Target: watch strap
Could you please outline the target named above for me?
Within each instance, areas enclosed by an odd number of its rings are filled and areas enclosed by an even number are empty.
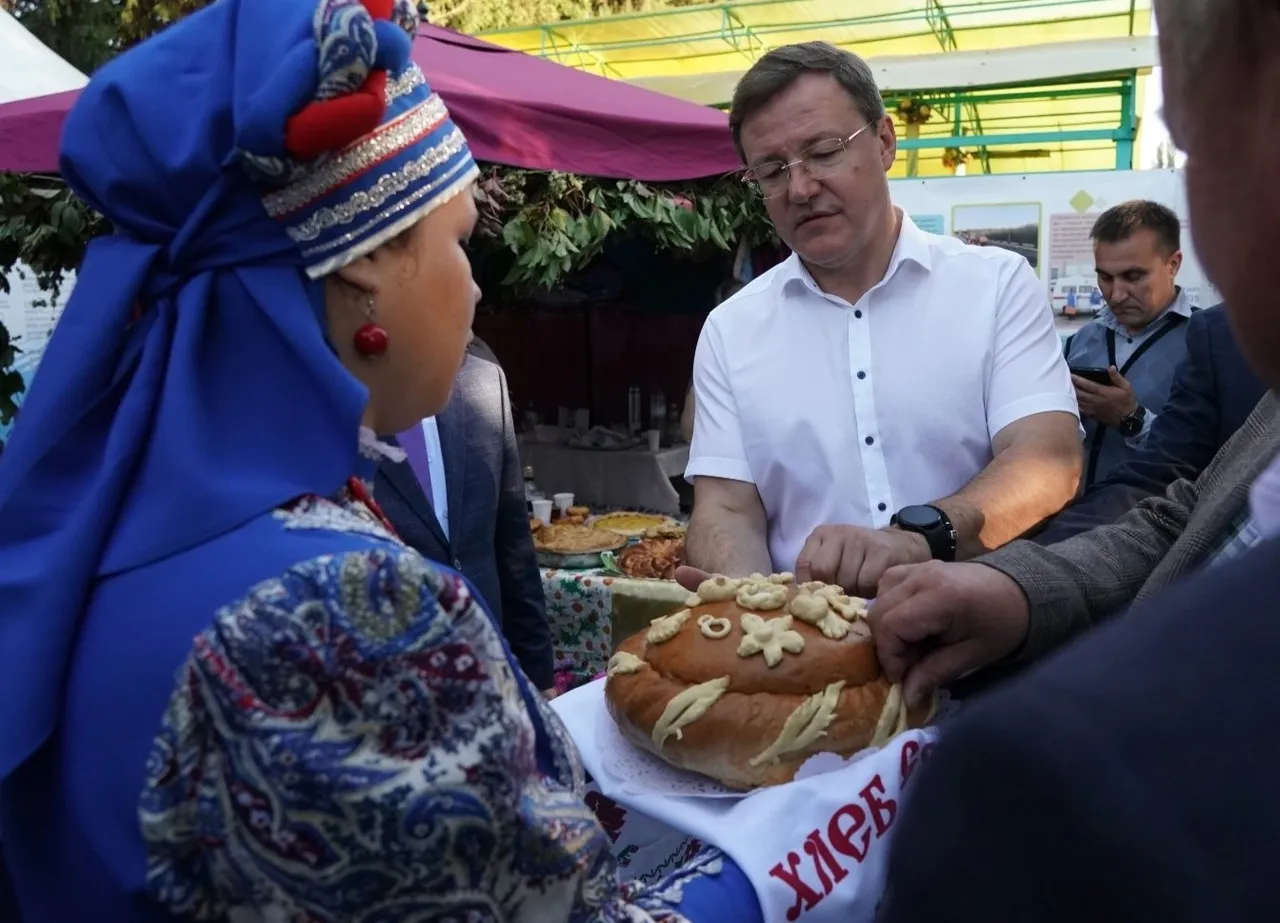
[[[945,511],[932,504],[921,504],[936,512],[938,519],[936,524],[926,529],[903,523],[897,513],[891,519],[891,524],[902,530],[922,535],[926,539],[932,559],[945,562],[953,562],[956,557],[958,538],[954,526]]]

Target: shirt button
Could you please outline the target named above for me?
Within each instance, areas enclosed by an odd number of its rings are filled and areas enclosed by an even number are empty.
[[[873,445],[875,441],[874,437],[868,436],[865,439],[865,443],[869,446]]]
[[[455,558],[452,565],[455,570],[462,571],[462,563],[459,559]]]
[[[854,314],[855,318],[860,319],[861,319],[862,315],[862,311],[860,310],[855,310]]]
[[[877,507],[879,511],[883,512],[887,510],[887,506],[884,502],[880,502]]]
[[[865,379],[866,375],[865,371],[858,371],[856,377],[860,380]]]

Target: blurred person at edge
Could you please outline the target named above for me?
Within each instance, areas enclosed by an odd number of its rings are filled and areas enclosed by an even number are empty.
[[[979,921],[1236,923],[1280,920],[1280,892],[1273,883],[1280,800],[1273,767],[1280,762],[1280,737],[1272,731],[1280,704],[1280,633],[1275,624],[1280,585],[1280,459],[1272,449],[1269,464],[1252,484],[1249,513],[1260,539],[1236,557],[1184,580],[962,712],[913,781],[897,823],[880,923],[975,923]],[[1269,0],[1156,0],[1166,120],[1175,144],[1187,154],[1186,181],[1194,248],[1221,293],[1241,349],[1274,398],[1280,383],[1280,313],[1269,268],[1280,227],[1280,185],[1272,181],[1280,126],[1280,7]],[[894,633],[872,621],[882,659],[896,678],[939,650],[986,652],[990,642],[977,620],[945,606],[908,636],[905,618]],[[1223,132],[1221,99],[1230,96],[1250,118]],[[910,570],[937,571],[930,563]]]
[[[697,410],[687,478],[695,484],[695,502],[688,537],[689,567],[678,578],[693,587],[707,570],[729,574],[794,570],[800,578],[832,581],[862,595],[874,595],[882,573],[893,565],[936,559],[967,559],[1009,541],[1058,511],[1074,496],[1080,475],[1081,451],[1076,401],[1043,287],[1023,256],[923,232],[890,200],[887,174],[898,152],[894,127],[866,61],[824,42],[774,48],[754,64],[735,89],[730,125],[749,181],[761,194],[776,231],[794,253],[711,312],[701,334],[693,373]]]
[[[759,903],[740,869],[708,850],[651,887],[619,882],[610,839],[586,804],[582,766],[564,728],[507,649],[489,612],[464,579],[404,546],[369,495],[377,462],[394,451],[373,434],[401,431],[444,408],[465,353],[478,294],[464,248],[477,218],[470,191],[478,172],[464,138],[410,57],[418,20],[409,0],[219,0],[99,68],[68,117],[62,138],[61,174],[115,229],[92,243],[0,466],[0,839],[25,923],[154,923],[185,920],[504,920],[512,923],[760,921]]]

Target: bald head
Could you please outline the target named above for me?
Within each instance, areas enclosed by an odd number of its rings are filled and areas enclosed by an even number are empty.
[[[1208,274],[1225,296],[1228,312],[1250,364],[1271,387],[1280,389],[1280,311],[1266,267],[1274,263],[1280,232],[1280,185],[1274,182],[1276,152],[1280,144],[1280,70],[1280,5],[1274,0],[1155,0],[1159,27],[1165,118],[1176,146],[1187,154],[1186,186],[1195,249]]]

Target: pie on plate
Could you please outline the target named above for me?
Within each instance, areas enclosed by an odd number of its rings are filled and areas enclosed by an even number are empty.
[[[684,539],[687,533],[687,526],[674,522],[669,522],[661,525],[651,527],[644,532],[646,538],[671,539]]]
[[[588,554],[616,550],[627,543],[626,537],[610,531],[579,524],[562,524],[558,523],[544,526],[535,533],[534,542],[536,550],[556,554],[567,555]]]
[[[899,686],[891,684],[883,674],[865,617],[866,601],[846,595],[840,587],[815,582],[795,586],[792,574],[756,575],[747,578],[709,577],[679,611],[654,620],[648,628],[623,642],[610,660],[605,690],[608,708],[624,738],[675,766],[704,774],[730,788],[744,791],[791,781],[802,764],[818,753],[831,752],[847,758],[866,748],[883,746],[901,731],[925,724],[933,708],[907,709]]]
[[[615,512],[598,516],[591,523],[592,527],[608,530],[629,537],[643,537],[649,529],[673,524],[669,517],[661,515],[636,512]]]

